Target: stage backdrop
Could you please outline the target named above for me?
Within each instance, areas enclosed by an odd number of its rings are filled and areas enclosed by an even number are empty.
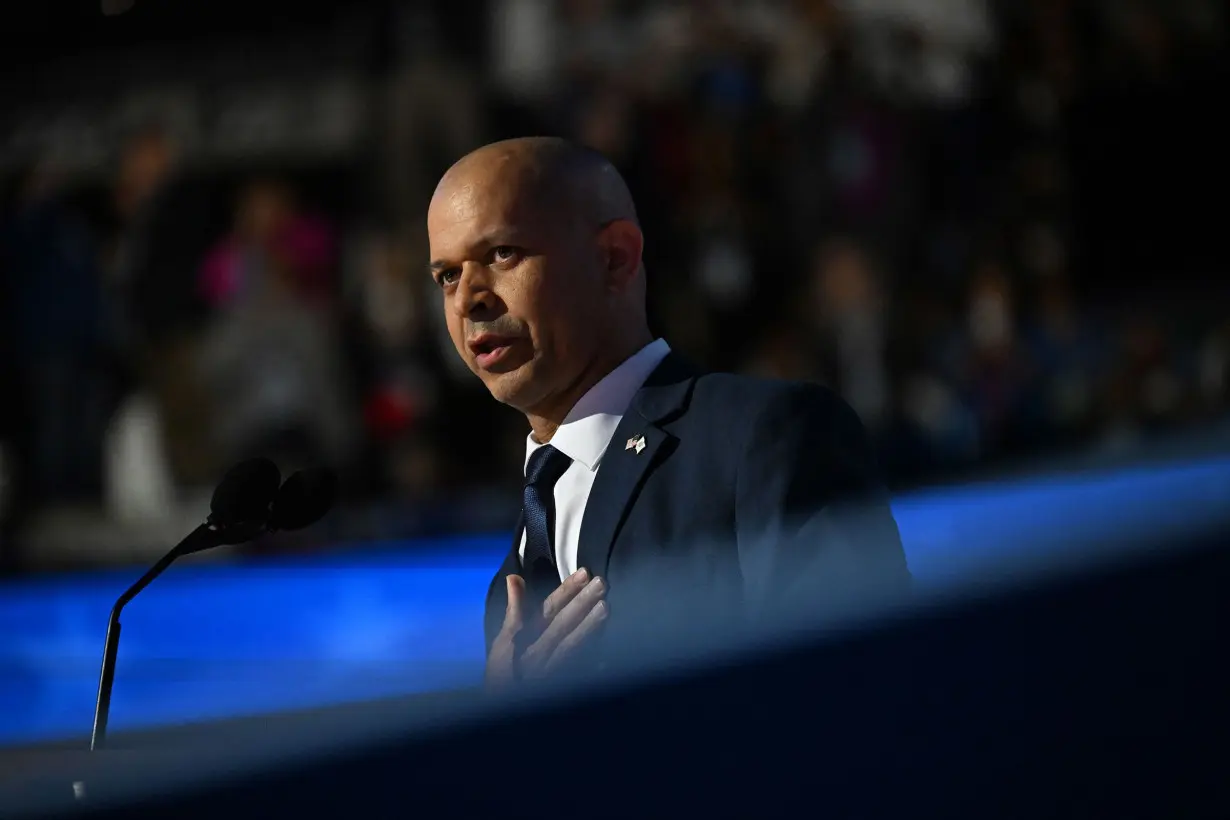
[[[117,730],[324,705],[477,683],[482,667],[481,611],[487,583],[511,542],[508,534],[494,534],[427,543],[340,545],[328,554],[223,564],[186,561],[173,567],[126,609],[112,710],[112,729]],[[1230,507],[1230,460],[1216,459],[1177,465],[970,486],[901,497],[893,503],[912,570],[921,586],[962,588],[1042,562],[1058,566],[1088,559],[1092,553],[1129,550],[1136,544],[1196,532],[1224,519]],[[0,745],[86,735],[90,724],[107,615],[114,600],[143,570],[133,569],[29,579],[0,586]]]

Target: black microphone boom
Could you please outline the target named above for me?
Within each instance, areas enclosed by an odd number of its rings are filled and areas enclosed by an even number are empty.
[[[105,740],[121,627],[119,618],[124,606],[145,588],[179,557],[224,545],[238,544],[248,541],[264,532],[268,523],[271,505],[278,492],[281,476],[277,466],[267,459],[253,459],[238,464],[229,471],[215,490],[211,502],[211,511],[207,519],[154,565],[118,598],[111,611],[107,630],[90,746],[92,750],[101,748]]]

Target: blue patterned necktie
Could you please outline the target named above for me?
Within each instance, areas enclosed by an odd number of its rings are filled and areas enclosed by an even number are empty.
[[[543,445],[531,454],[526,467],[526,480],[523,493],[523,510],[525,537],[525,548],[523,562],[526,584],[540,600],[555,589],[561,581],[557,567],[554,546],[555,509],[553,492],[555,484],[573,462],[569,457],[550,445]]]

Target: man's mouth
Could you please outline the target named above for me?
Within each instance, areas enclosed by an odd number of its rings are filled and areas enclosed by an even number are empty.
[[[510,337],[501,337],[488,334],[484,334],[471,340],[468,344],[478,366],[483,369],[488,369],[496,364],[506,356],[515,340]]]

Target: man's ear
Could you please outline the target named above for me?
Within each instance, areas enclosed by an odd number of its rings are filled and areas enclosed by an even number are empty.
[[[613,290],[621,292],[625,290],[635,281],[642,262],[643,244],[643,235],[639,227],[630,220],[619,219],[607,224],[602,230],[599,236],[599,244],[608,285]]]

